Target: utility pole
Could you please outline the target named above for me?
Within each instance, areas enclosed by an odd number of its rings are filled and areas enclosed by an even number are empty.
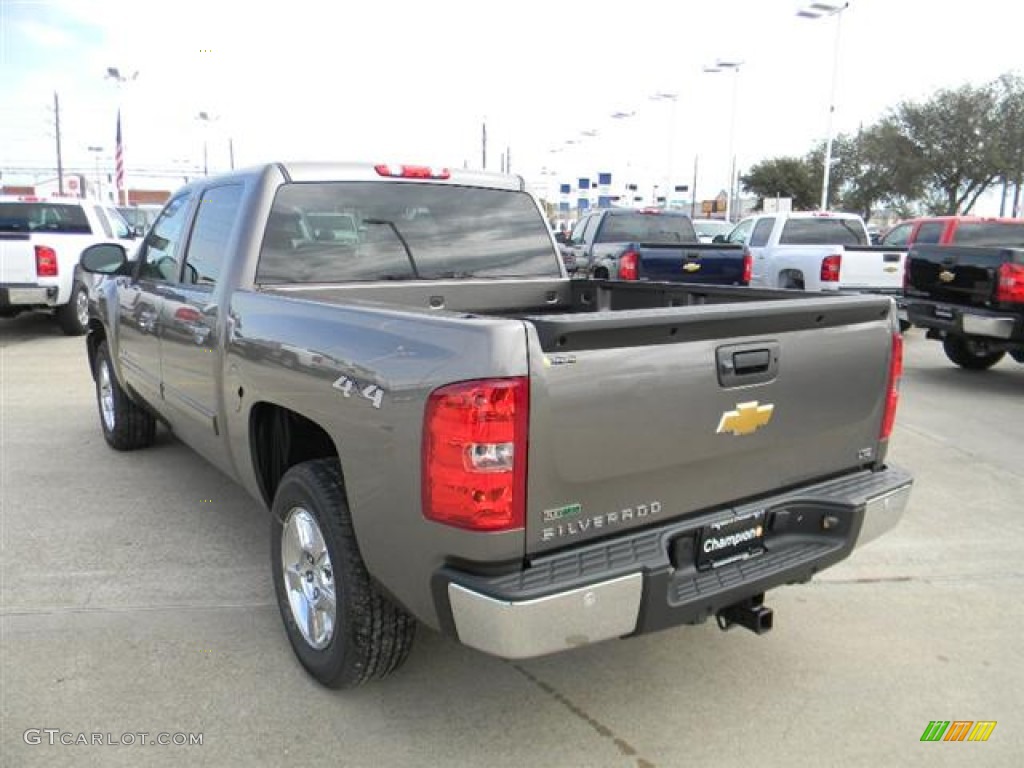
[[[512,170],[511,157],[511,150],[508,145],[506,148],[506,172],[511,174]]]
[[[487,133],[486,118],[482,125],[482,169],[486,171],[487,165]]]
[[[55,135],[56,143],[57,166],[58,178],[58,192],[62,197],[64,193],[63,172],[61,142],[60,113],[59,102],[58,92],[54,92]]]
[[[698,177],[698,166],[699,156],[695,155],[694,160],[694,169],[693,182],[691,194],[691,219],[696,218],[697,185]]]
[[[233,145],[233,139],[230,137],[228,141],[229,145],[229,155],[230,169],[233,170],[235,169],[235,165]]]

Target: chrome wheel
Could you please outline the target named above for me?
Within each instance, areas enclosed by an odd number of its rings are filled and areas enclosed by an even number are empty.
[[[77,319],[82,328],[87,328],[89,319],[89,311],[88,296],[86,290],[82,287],[75,291],[73,299],[75,304],[74,308]]]
[[[105,429],[109,432],[113,432],[115,428],[115,405],[113,388],[109,366],[104,360],[99,366],[98,377],[99,396],[101,413]]]
[[[332,564],[323,535],[314,516],[302,507],[293,507],[285,517],[281,542],[281,566],[291,614],[306,643],[315,650],[324,650],[332,640],[336,624],[337,608]]]

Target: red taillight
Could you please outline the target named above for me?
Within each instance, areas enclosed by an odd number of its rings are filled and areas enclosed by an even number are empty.
[[[833,254],[823,259],[821,264],[820,279],[823,282],[838,282],[840,278],[841,262],[841,254]]]
[[[996,295],[996,302],[1024,303],[1024,265],[1015,263],[1004,263],[999,268],[997,278]]]
[[[422,482],[423,513],[426,518],[451,526],[477,531],[503,531],[523,528],[525,523],[527,443],[529,400],[529,379],[522,377],[463,382],[440,388],[431,394],[427,403],[424,424]]]
[[[887,439],[891,434],[895,419],[903,370],[903,337],[897,333],[892,335],[892,353],[889,366],[886,394],[885,407],[879,439]]]
[[[399,178],[430,179],[450,179],[450,171],[446,168],[432,168],[427,166],[397,165],[378,164],[374,167],[378,175]]]
[[[618,273],[619,280],[634,281],[638,280],[639,274],[639,254],[634,251],[627,251],[619,258]]]
[[[36,270],[38,277],[54,277],[58,276],[58,265],[56,252],[52,248],[40,245],[34,247],[35,252]]]
[[[751,252],[748,248],[744,248],[742,274],[742,285],[749,285],[752,279],[753,260]]]
[[[189,306],[185,306],[183,307],[179,307],[174,313],[174,320],[183,323],[195,323],[201,321],[201,315],[199,311],[193,307]]]

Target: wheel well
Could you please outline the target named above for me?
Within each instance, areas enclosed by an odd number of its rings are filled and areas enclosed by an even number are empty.
[[[803,273],[798,270],[782,270],[779,274],[779,287],[784,288],[792,288],[803,289],[805,285]]]
[[[264,500],[270,506],[282,477],[291,467],[309,460],[338,456],[337,448],[325,430],[307,418],[284,407],[268,403],[260,403],[253,408],[250,417],[250,442],[254,467]]]
[[[86,340],[87,353],[90,370],[95,377],[95,363],[99,346],[106,338],[105,331],[102,323],[95,319],[90,319],[88,326]]]

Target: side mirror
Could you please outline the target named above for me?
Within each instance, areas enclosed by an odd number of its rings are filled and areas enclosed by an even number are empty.
[[[567,233],[563,231],[558,231],[560,232],[555,233],[555,238],[556,242],[563,245],[568,244],[569,239]]]
[[[89,246],[82,251],[80,265],[83,270],[90,273],[108,275],[128,274],[127,269],[128,262],[126,250],[122,245],[111,243],[100,243]]]
[[[727,239],[725,235],[719,234],[712,239],[712,243],[718,244],[722,244],[727,243]]]

